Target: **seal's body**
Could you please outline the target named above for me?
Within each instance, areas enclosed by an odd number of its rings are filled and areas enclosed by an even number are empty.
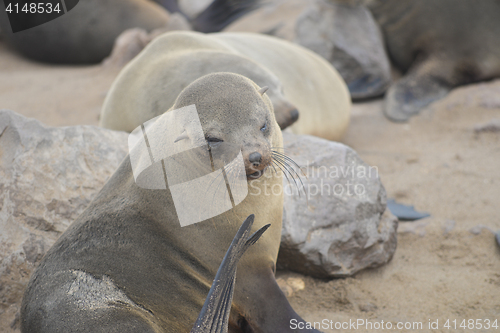
[[[496,0],[371,0],[370,8],[383,31],[389,55],[396,66],[406,73],[404,77],[395,83],[387,93],[385,111],[388,117],[397,121],[404,121],[418,112],[430,103],[445,96],[453,87],[500,76],[500,2]]]
[[[289,321],[294,318],[301,320],[291,308],[275,281],[273,272],[280,242],[283,201],[282,191],[270,191],[271,187],[282,186],[281,174],[270,172],[270,148],[282,146],[281,133],[274,117],[271,103],[255,83],[239,75],[227,73],[217,73],[200,78],[184,89],[175,102],[173,110],[195,104],[209,149],[215,149],[222,141],[240,147],[246,166],[251,165],[264,172],[251,179],[252,192],[238,205],[226,212],[203,222],[181,227],[170,190],[153,190],[140,188],[134,180],[131,159],[127,157],[89,206],[58,240],[48,252],[31,278],[22,302],[21,319],[22,332],[189,332],[198,315],[224,253],[243,219],[251,214],[255,214],[255,227],[260,228],[269,222],[271,226],[259,241],[258,247],[250,248],[239,264],[231,314],[229,320],[230,332],[289,332]],[[252,168],[244,168],[248,177],[254,175]],[[261,154],[261,165],[253,157],[256,153]],[[162,143],[166,146],[174,143]]]
[[[80,0],[76,6],[65,14],[49,22],[13,34],[5,11],[0,10],[0,18],[1,28],[7,40],[23,55],[35,60],[53,63],[98,63],[111,53],[115,40],[124,30],[137,27],[142,28],[148,31],[165,26],[170,18],[168,12],[160,6],[148,0]]]
[[[297,119],[296,108],[300,114],[299,119],[292,127],[292,131],[299,134],[311,134],[334,140],[339,140],[348,126],[351,103],[348,90],[344,82],[332,66],[319,56],[304,48],[277,38],[251,33],[218,33],[206,35],[192,32],[170,32],[159,37],[151,43],[131,62],[122,71],[113,84],[104,103],[99,124],[110,129],[130,131],[147,120],[159,115],[171,107],[180,91],[194,80],[206,74],[223,71],[237,73],[249,78],[260,86],[269,86],[267,94],[273,103],[278,124],[284,129]]]

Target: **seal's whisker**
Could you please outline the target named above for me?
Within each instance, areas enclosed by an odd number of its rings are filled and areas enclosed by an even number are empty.
[[[287,174],[288,173],[283,170],[283,169],[273,157],[272,162],[272,163],[276,165],[282,172],[283,174],[286,178],[289,185],[291,186],[291,184],[289,178]]]
[[[207,194],[207,193],[214,183],[215,181],[219,179],[220,176],[221,178],[221,175],[223,179],[223,175],[222,173],[218,174],[210,183],[211,184],[208,184],[205,194]]]
[[[285,163],[296,175],[299,180],[301,181],[302,185],[303,187],[304,185],[300,177],[293,167],[289,165],[290,164],[286,161],[292,161],[299,169],[303,175],[307,178],[307,177],[303,172],[298,164],[295,163],[292,159],[287,156],[283,154],[280,155],[273,152],[274,155],[277,156],[281,158],[283,157],[287,159],[281,159],[281,161]]]
[[[288,169],[286,166],[281,160],[277,159],[276,158],[276,162],[282,166],[283,166],[283,169],[287,171],[286,172],[290,175],[294,182],[300,195],[300,189],[296,181],[294,176],[293,175]]]
[[[273,158],[277,158],[275,159],[280,162],[283,166],[290,174],[294,180],[294,182],[296,178],[299,179],[300,182],[302,186],[302,190],[303,190],[305,195],[307,196],[307,193],[306,193],[304,184],[300,176],[294,169],[291,165],[288,164],[286,160],[281,159],[279,155],[273,155]],[[296,183],[299,195],[300,197],[300,189]],[[295,178],[292,173],[292,171],[296,176]]]
[[[301,172],[303,176],[307,178],[307,175],[305,175],[301,167],[291,158],[283,153],[282,153],[272,150],[272,153],[285,158],[288,162],[289,161],[295,165]]]
[[[281,156],[274,154],[273,157],[282,164],[294,179],[296,178],[300,178],[300,176],[295,172],[294,168],[289,165],[286,160],[284,160]],[[292,173],[293,170],[293,175]]]
[[[270,165],[273,169],[275,174],[277,175],[277,171],[273,163],[270,164]]]
[[[241,172],[241,168],[232,167],[225,171],[227,172],[226,173],[227,177],[231,191],[235,189],[242,189],[242,185],[239,181],[238,183],[239,176]],[[246,183],[245,181],[245,186],[247,186]]]

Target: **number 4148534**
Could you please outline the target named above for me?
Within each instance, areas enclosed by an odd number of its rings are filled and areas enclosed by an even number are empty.
[[[459,328],[470,329],[489,329],[491,328],[498,329],[499,325],[498,327],[497,319],[493,321],[493,322],[488,319],[475,319],[477,320],[471,319],[467,319],[469,320],[464,319],[458,326]],[[457,329],[457,325],[458,323],[456,319],[452,320],[448,319],[444,325],[444,328],[451,329]]]
[[[33,14],[38,13],[40,14],[45,13],[49,14],[53,12],[59,13],[61,10],[58,2],[53,8],[52,3],[25,3],[23,7],[19,11],[19,4],[17,3],[13,5],[10,2],[5,11],[9,13],[15,12],[16,14],[22,12],[27,13],[31,13]]]

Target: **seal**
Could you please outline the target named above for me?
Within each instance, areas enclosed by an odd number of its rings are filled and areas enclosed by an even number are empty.
[[[495,0],[476,1],[472,0],[371,0],[370,8],[382,29],[389,55],[394,63],[405,75],[392,85],[388,91],[385,100],[385,115],[393,121],[405,121],[433,102],[445,96],[454,87],[474,82],[500,77],[500,7],[500,3]]]
[[[113,84],[104,102],[100,118],[100,126],[116,130],[131,131],[145,121],[161,114],[172,106],[180,91],[194,80],[207,74],[221,71],[237,73],[247,77],[259,85],[269,87],[268,95],[273,103],[277,121],[282,129],[292,124],[300,116],[300,120],[293,124],[292,131],[298,134],[310,134],[333,140],[339,140],[348,127],[351,103],[347,87],[337,71],[326,61],[309,50],[278,38],[250,33],[222,33],[206,34],[179,31],[166,33],[153,40],[138,56],[123,69]]]
[[[169,185],[164,189],[148,189],[137,186],[131,156],[127,157],[91,203],[50,249],[30,279],[22,302],[21,317],[21,332],[188,332],[197,318],[222,257],[243,219],[254,213],[256,229],[272,224],[259,241],[258,247],[251,247],[239,262],[229,323],[229,332],[291,332],[290,320],[303,321],[293,310],[274,279],[275,264],[280,243],[283,202],[283,191],[269,191],[274,187],[282,186],[282,174],[272,168],[274,157],[271,147],[282,147],[282,135],[275,118],[270,100],[259,86],[243,76],[231,73],[213,73],[194,81],[183,90],[170,110],[157,119],[149,130],[153,131],[160,120],[179,109],[195,104],[201,126],[206,149],[212,153],[214,167],[221,164],[217,150],[224,144],[233,145],[241,151],[244,162],[244,172],[253,190],[241,202],[225,212],[201,222],[182,227],[173,199],[172,184],[164,178]],[[164,150],[176,144],[195,140],[189,126],[172,142],[150,142],[147,151]],[[194,201],[188,208],[195,209],[199,203]],[[160,164],[163,168],[168,161],[163,160]],[[190,177],[181,173],[180,178]]]
[[[6,11],[1,7],[5,5],[0,3],[0,25],[6,39],[16,50],[26,57],[39,61],[62,64],[97,63],[101,61],[110,54],[115,40],[124,30],[138,27],[150,31],[154,29],[166,26],[169,20],[169,13],[159,5],[153,2],[145,0],[81,0],[75,7],[63,15],[49,22],[16,33],[12,33]],[[27,15],[28,19],[36,20],[36,14]]]

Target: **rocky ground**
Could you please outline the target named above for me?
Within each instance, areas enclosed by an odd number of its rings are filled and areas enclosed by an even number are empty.
[[[403,203],[414,205],[416,209],[430,213],[432,217],[416,222],[402,222],[398,230],[398,246],[393,260],[385,266],[361,272],[353,277],[328,281],[315,279],[292,273],[278,272],[282,283],[290,292],[289,300],[296,311],[309,321],[347,322],[368,319],[374,327],[370,331],[365,324],[347,331],[360,332],[375,331],[377,324],[391,322],[393,331],[472,332],[491,332],[497,329],[459,328],[463,320],[500,320],[500,250],[492,234],[500,228],[498,201],[500,197],[500,132],[497,126],[482,126],[500,117],[500,80],[455,89],[448,97],[433,104],[419,116],[404,124],[391,123],[382,116],[382,102],[378,100],[354,105],[351,124],[347,134],[342,141],[356,150],[367,163],[377,167],[389,196]],[[40,120],[47,125],[56,126],[84,124],[97,125],[100,106],[117,71],[97,66],[49,66],[30,62],[15,55],[0,42],[0,106]],[[0,313],[0,332],[18,332],[9,326],[13,315],[7,309]],[[402,330],[396,329],[396,323],[422,323],[421,328]],[[448,330],[444,325],[449,318],[451,326]],[[337,332],[334,326],[324,332]],[[457,330],[452,327],[456,318]],[[429,330],[429,322],[434,323]]]

